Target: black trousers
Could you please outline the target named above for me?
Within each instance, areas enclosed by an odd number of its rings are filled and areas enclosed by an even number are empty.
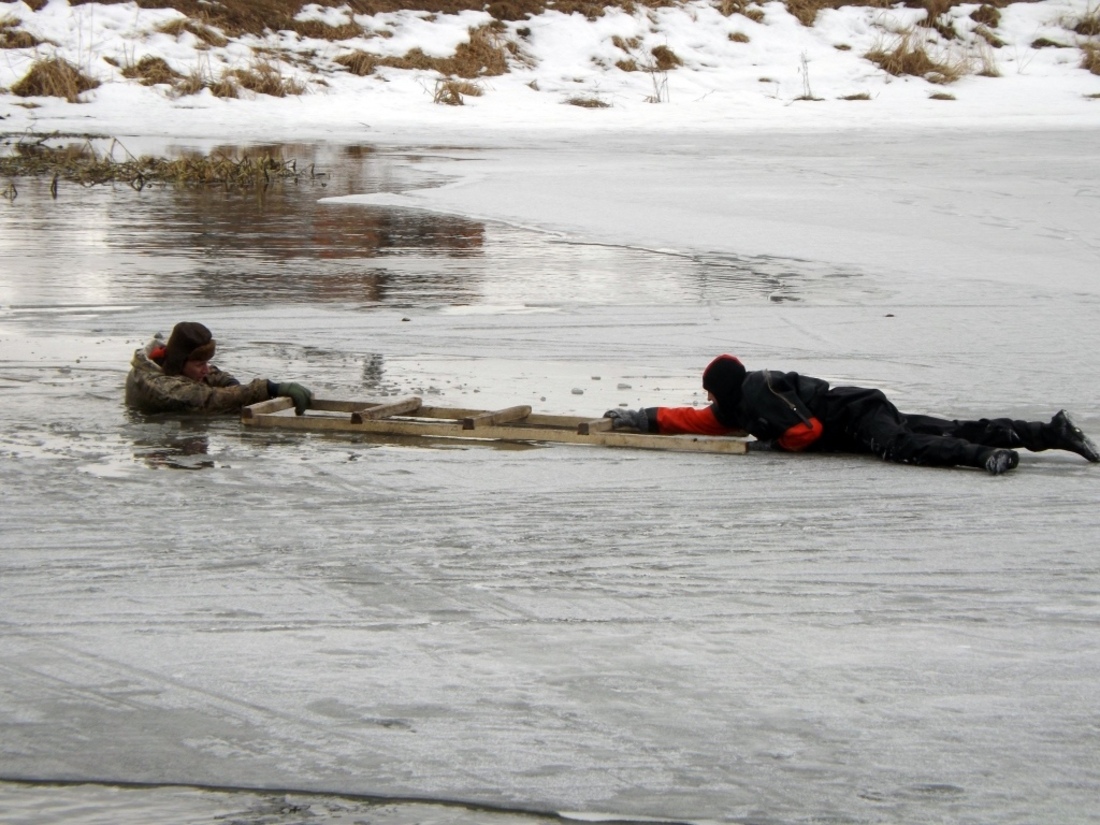
[[[825,431],[815,448],[826,451],[872,453],[888,461],[929,466],[967,466],[982,467],[992,448],[1024,449],[1038,451],[1054,447],[1050,424],[1014,420],[1007,418],[972,420],[950,420],[922,415],[902,414],[880,390],[854,387],[834,387],[826,395],[822,423]]]

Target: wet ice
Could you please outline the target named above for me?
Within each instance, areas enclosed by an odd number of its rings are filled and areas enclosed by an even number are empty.
[[[750,362],[881,387],[913,412],[1047,416],[1066,405],[1096,434],[1095,368],[1078,354],[1098,348],[1094,227],[1067,245],[1018,225],[1016,242],[1053,264],[1028,282],[999,255],[950,269],[951,244],[888,264],[890,248],[837,244],[793,215],[787,230],[800,254],[773,256],[776,236],[735,237],[709,212],[690,226],[670,222],[655,253],[617,213],[581,233],[563,186],[542,224],[490,176],[477,191],[461,185],[389,193],[401,206],[222,198],[220,210],[173,193],[90,193],[100,231],[67,233],[47,199],[3,214],[5,300],[0,317],[4,507],[0,612],[4,628],[1,763],[7,777],[243,786],[453,800],[520,809],[700,821],[1089,821],[1100,778],[1091,698],[1098,670],[1095,548],[1099,475],[1076,455],[1028,454],[1008,477],[899,467],[857,457],[679,455],[563,447],[514,450],[245,431],[234,420],[134,419],[121,408],[121,388],[131,350],[183,317],[203,319],[219,337],[219,363],[242,377],[300,378],[335,398],[387,391],[491,408],[526,402],[550,412],[596,414],[616,404],[703,403],[697,374],[713,353],[733,349]],[[918,146],[875,168],[938,203],[954,172],[907,171]],[[1082,203],[1056,186],[1031,206],[1038,226],[1078,221]],[[1004,236],[979,234],[986,215],[1016,211],[982,190],[960,205],[981,250]],[[293,215],[332,234],[312,232],[314,257],[278,242]],[[571,156],[544,151],[535,186],[569,172]],[[923,224],[899,225],[883,220],[904,251],[919,247]],[[806,177],[774,173],[775,195],[796,201]],[[1058,179],[1061,162],[1037,157],[1029,175]],[[460,184],[469,164],[434,161]],[[862,154],[843,165],[855,181],[866,172]],[[515,165],[524,158],[501,148],[484,157]],[[654,227],[663,213],[653,206],[632,211]],[[1035,138],[998,137],[1024,155]],[[158,209],[181,220],[161,236]],[[645,190],[684,183],[651,175]],[[958,137],[957,158],[979,148]]]

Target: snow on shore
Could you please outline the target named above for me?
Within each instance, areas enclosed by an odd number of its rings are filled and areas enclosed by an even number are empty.
[[[551,11],[524,21],[506,23],[500,38],[514,47],[508,73],[474,79],[482,94],[464,97],[462,107],[433,103],[439,71],[383,68],[359,78],[335,61],[357,51],[393,59],[417,48],[430,57],[446,57],[492,18],[485,12],[431,15],[408,11],[368,16],[310,6],[299,17],[336,25],[354,22],[365,32],[362,37],[334,42],[283,32],[231,39],[223,46],[206,46],[193,33],[168,34],[158,30],[182,15],[173,9],[140,9],[135,4],[70,6],[65,0],[53,0],[36,13],[22,2],[0,3],[0,19],[34,36],[38,46],[0,51],[0,89],[10,90],[40,58],[61,57],[101,84],[75,102],[0,94],[0,128],[6,133],[63,131],[184,136],[216,135],[260,139],[345,137],[443,129],[472,130],[489,138],[515,129],[660,130],[828,129],[876,126],[990,127],[1093,127],[1100,123],[1100,77],[1082,67],[1083,55],[1098,39],[1073,32],[1073,25],[1094,12],[1085,0],[1049,0],[1005,6],[994,28],[972,19],[979,4],[958,5],[940,19],[959,35],[952,40],[920,24],[924,9],[845,8],[820,12],[812,28],[802,25],[778,2],[762,4],[759,22],[739,14],[723,16],[713,4],[699,0],[674,8],[638,9],[633,15],[613,8],[596,20]],[[179,75],[214,78],[264,62],[304,88],[303,93],[282,98],[244,92],[241,99],[215,98],[209,90],[179,97],[165,85],[147,87],[121,73],[148,56],[162,57]],[[895,48],[908,33],[933,59],[966,68],[963,78],[947,85],[912,76],[892,76],[864,56],[870,51]],[[658,71],[653,49],[667,48],[684,65]],[[564,105],[571,100],[602,104],[603,109]]]

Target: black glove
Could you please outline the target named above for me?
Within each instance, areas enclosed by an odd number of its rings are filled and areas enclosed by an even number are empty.
[[[633,410],[612,409],[604,413],[605,418],[611,419],[612,423],[612,429],[615,430],[626,428],[633,428],[643,432],[648,432],[649,428],[649,420],[645,409]]]
[[[772,440],[751,440],[746,443],[746,450],[750,452],[779,451],[780,449],[776,443]]]
[[[269,395],[277,397],[288,397],[293,400],[296,414],[301,415],[311,406],[313,395],[311,391],[298,383],[290,382],[277,383],[269,382]],[[270,391],[273,387],[274,393]]]

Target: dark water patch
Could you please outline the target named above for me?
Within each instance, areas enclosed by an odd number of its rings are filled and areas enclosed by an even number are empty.
[[[47,177],[19,178],[19,198],[0,204],[0,282],[7,307],[157,302],[163,300],[229,303],[333,303],[372,306],[688,303],[747,300],[798,301],[833,275],[806,261],[669,254],[650,250],[573,242],[532,230],[423,211],[321,201],[333,195],[403,192],[438,185],[445,179],[419,170],[418,156],[405,151],[387,153],[368,146],[275,145],[248,149],[287,159],[308,173],[255,188],[157,185],[138,189],[124,183],[82,187],[69,181],[59,187]],[[244,150],[225,145],[210,150],[234,157]]]

